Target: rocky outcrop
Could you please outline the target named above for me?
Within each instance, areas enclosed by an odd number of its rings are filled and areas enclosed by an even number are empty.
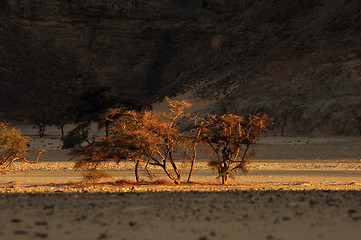
[[[191,90],[196,98],[217,100],[215,104],[205,107],[203,112],[234,112],[240,114],[251,112],[267,113],[276,120],[275,126],[286,124],[285,134],[358,134],[358,122],[355,118],[361,114],[360,86],[361,52],[360,38],[361,34],[361,3],[357,0],[281,0],[277,1],[227,0],[76,0],[0,0],[0,108],[6,117],[13,115],[17,118],[30,113],[43,105],[61,107],[75,93],[87,87],[101,84],[111,86],[115,94],[121,99],[137,98],[155,102],[166,96],[175,96]]]

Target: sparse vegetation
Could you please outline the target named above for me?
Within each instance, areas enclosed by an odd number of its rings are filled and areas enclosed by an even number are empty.
[[[13,162],[17,160],[21,160],[29,162],[25,157],[28,151],[28,147],[27,143],[29,138],[21,135],[17,129],[9,129],[6,123],[0,122],[0,173],[5,173],[1,171],[7,169]],[[38,158],[34,162],[38,162],[40,155],[44,150],[39,152]]]
[[[31,119],[32,124],[34,124],[34,128],[37,128],[38,130],[39,137],[41,138],[45,136],[46,126],[51,125],[52,120],[51,117],[52,113],[51,112],[48,108],[42,107],[42,108],[35,112]]]
[[[64,129],[65,125],[70,122],[69,116],[67,115],[66,111],[62,109],[63,110],[58,109],[60,110],[57,110],[55,114],[54,113],[53,121],[52,121],[55,126],[59,129],[60,129],[61,133],[61,140],[63,140],[65,136]]]
[[[76,166],[78,169],[82,168],[87,170],[91,169],[95,169],[102,163],[114,160],[118,161],[126,159],[135,162],[135,172],[137,181],[139,181],[138,169],[140,162],[144,162],[145,166],[144,170],[149,173],[148,167],[149,165],[161,167],[168,177],[178,184],[180,183],[180,173],[174,158],[175,153],[180,150],[185,143],[185,139],[180,132],[179,128],[176,124],[184,115],[184,109],[190,106],[188,102],[169,101],[169,114],[164,113],[160,114],[149,111],[145,111],[141,113],[131,110],[126,110],[123,108],[117,108],[112,110],[107,114],[106,121],[110,122],[109,129],[109,136],[101,139],[97,141],[85,148],[72,151],[79,157]],[[173,171],[168,168],[170,164]]]
[[[100,167],[110,162],[130,161],[134,163],[135,181],[140,182],[139,171],[144,170],[149,176],[153,176],[150,166],[159,167],[176,184],[181,184],[181,175],[178,164],[181,156],[191,162],[187,182],[190,182],[198,152],[197,147],[205,144],[215,158],[209,159],[209,166],[216,169],[223,184],[227,184],[229,176],[238,170],[247,171],[248,159],[256,153],[252,147],[255,142],[267,128],[268,115],[250,115],[247,119],[233,114],[197,116],[186,115],[184,111],[192,105],[185,101],[173,101],[167,98],[169,111],[165,113],[158,113],[147,110],[140,112],[123,107],[110,109],[103,119],[106,123],[108,135],[99,139],[90,135],[89,121],[83,119],[63,140],[63,148],[74,148],[71,153],[76,157],[75,168],[82,171],[83,177],[86,181],[94,183],[102,179],[112,177]],[[22,136],[18,130],[7,128],[7,124],[0,122],[0,169],[6,169],[16,160],[20,159],[26,161],[27,146],[28,137]]]
[[[135,162],[135,172],[136,180],[140,182],[139,175],[140,163],[144,163],[144,170],[150,174],[149,166],[159,167],[178,185],[182,179],[175,157],[176,154],[183,153],[192,162],[187,180],[189,183],[193,172],[193,167],[197,157],[197,145],[206,144],[216,155],[216,159],[211,160],[209,165],[217,169],[223,184],[227,183],[229,175],[238,170],[247,171],[246,166],[254,153],[251,148],[255,141],[267,128],[268,115],[255,115],[245,118],[231,114],[226,114],[221,116],[209,115],[203,118],[198,116],[192,118],[184,114],[184,110],[191,105],[186,102],[172,101],[168,99],[169,107],[169,113],[157,113],[150,111],[138,112],[121,108],[112,109],[108,113],[105,120],[109,122],[109,135],[93,142],[86,147],[76,149],[72,152],[77,158],[76,169],[96,172],[98,167],[110,161],[116,161],[129,160]],[[185,116],[192,120],[192,125],[187,133],[182,132],[178,124]]]

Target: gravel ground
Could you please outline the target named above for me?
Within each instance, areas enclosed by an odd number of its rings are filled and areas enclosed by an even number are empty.
[[[69,160],[68,151],[61,149],[57,136],[33,140],[32,149],[46,148],[48,153],[43,155],[39,164],[17,163],[0,176],[0,202],[2,209],[0,216],[0,240],[27,239],[192,239],[200,240],[219,239],[359,239],[361,232],[361,195],[360,138],[355,137],[341,138],[285,138],[269,137],[260,139],[258,146],[258,155],[250,165],[250,174],[237,174],[227,186],[220,185],[213,170],[208,170],[206,161],[199,161],[196,165],[192,184],[173,185],[159,170],[153,170],[160,181],[151,183],[143,174],[142,179],[149,182],[134,183],[133,163],[109,164],[103,168],[112,174],[114,178],[98,184],[82,183],[81,173],[74,171],[73,162]],[[180,164],[184,181],[187,173],[188,164]]]
[[[203,191],[172,191],[147,192],[89,193],[70,193],[66,194],[57,192],[49,194],[0,194],[0,204],[4,207],[0,216],[0,239],[8,240],[19,239],[192,239],[198,240],[213,239],[349,239],[359,239],[361,219],[361,193],[357,191],[222,191],[215,192]]]

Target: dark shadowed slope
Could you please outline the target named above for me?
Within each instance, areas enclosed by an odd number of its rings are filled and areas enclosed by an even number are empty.
[[[205,111],[245,113],[250,111],[267,113],[277,120],[275,127],[283,125],[286,134],[358,134],[358,122],[355,118],[361,114],[360,90],[361,86],[360,72],[361,68],[361,2],[357,0],[281,0],[277,1],[261,0],[228,1],[222,0],[159,0],[155,1],[135,0],[80,1],[48,0],[30,1],[0,0],[0,108],[6,117],[20,117],[25,112],[30,114],[41,107],[45,101],[47,106],[62,106],[74,93],[91,85],[101,84],[111,86],[120,99],[133,98],[159,100],[165,95],[172,96],[192,90],[198,98],[217,99],[215,104],[208,107]]]

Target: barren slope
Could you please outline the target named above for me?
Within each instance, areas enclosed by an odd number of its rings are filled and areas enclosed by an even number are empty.
[[[43,104],[61,107],[74,93],[91,85],[104,84],[111,86],[120,99],[138,98],[153,101],[161,100],[164,95],[173,96],[191,91],[196,98],[213,99],[215,103],[202,110],[206,112],[224,112],[229,111],[241,114],[248,112],[261,112],[270,114],[278,122],[286,121],[285,134],[358,134],[358,121],[354,118],[360,115],[361,59],[361,2],[357,0],[286,0],[272,1],[266,0],[252,1],[200,0],[196,1],[182,0],[150,0],[130,0],[84,1],[46,0],[30,1],[0,0],[0,110],[7,119],[10,115],[17,119],[37,110]]]

